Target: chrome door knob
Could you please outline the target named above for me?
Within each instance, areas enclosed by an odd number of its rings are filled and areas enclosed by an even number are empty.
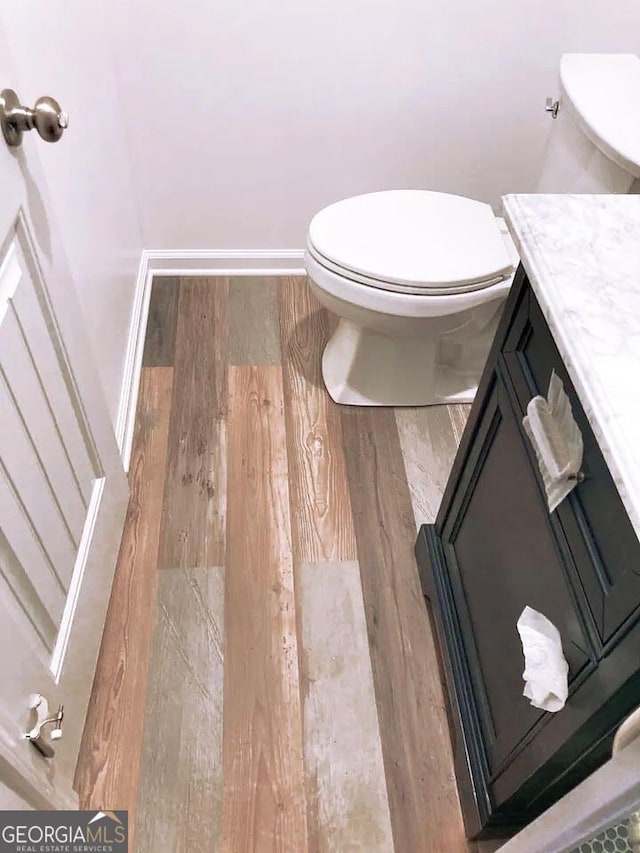
[[[55,142],[59,140],[69,123],[68,115],[63,111],[57,101],[51,97],[45,96],[38,99],[33,109],[26,107],[21,104],[17,95],[12,89],[4,89],[0,94],[0,122],[6,143],[12,148],[21,145],[23,133],[35,128],[42,139],[48,142]]]
[[[50,142],[55,142],[60,139],[69,122],[68,116],[61,108],[56,100],[48,96],[43,96],[37,100],[33,110],[35,128],[43,140]]]

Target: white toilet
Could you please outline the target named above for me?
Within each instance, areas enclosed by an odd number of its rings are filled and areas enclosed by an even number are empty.
[[[322,376],[330,396],[339,404],[409,406],[472,401],[519,258],[503,220],[496,217],[489,205],[459,196],[422,190],[398,190],[371,193],[340,201],[320,211],[309,224],[305,262],[311,286],[321,303],[340,319],[323,353]],[[536,188],[540,192],[627,193],[640,175],[640,59],[634,55],[565,54],[560,63],[561,102],[549,141],[543,172]]]

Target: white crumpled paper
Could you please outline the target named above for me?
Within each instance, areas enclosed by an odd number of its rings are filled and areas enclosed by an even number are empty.
[[[563,654],[561,638],[558,629],[542,614],[527,605],[518,619],[517,628],[521,640],[525,662],[523,677],[525,684],[523,695],[530,700],[530,704],[545,711],[558,712],[564,707],[568,694],[568,664]]]

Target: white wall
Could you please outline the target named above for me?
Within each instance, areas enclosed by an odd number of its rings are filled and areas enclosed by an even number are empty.
[[[543,110],[545,95],[555,95],[559,55],[569,51],[639,51],[640,5],[636,0],[496,0],[326,0],[314,4],[291,0],[184,0],[179,4],[152,0],[110,0],[109,9],[115,29],[115,55],[123,107],[142,204],[144,246],[158,248],[302,248],[307,220],[323,205],[355,193],[393,187],[426,187],[471,195],[497,205],[502,192],[531,190],[551,121]]]
[[[5,0],[0,15],[14,51],[20,96],[29,104],[45,92],[58,98],[72,119],[63,141],[53,147],[41,142],[40,154],[93,343],[111,415],[115,422],[121,387],[136,271],[141,248],[302,248],[308,219],[326,203],[360,192],[393,187],[427,187],[466,194],[497,204],[502,192],[532,190],[551,121],[543,111],[544,96],[556,93],[557,62],[562,51],[637,51],[640,7],[636,0],[522,0],[515,2],[464,0],[325,0],[315,5],[294,0],[183,0],[182,4],[148,0]]]
[[[136,274],[142,248],[141,232],[127,147],[127,133],[116,87],[110,38],[102,14],[102,0],[29,0],[3,0],[0,20],[10,43],[18,79],[1,83],[16,89],[23,102],[31,106],[40,95],[54,96],[70,116],[70,127],[55,146],[37,139],[38,153],[49,189],[51,202],[63,238],[79,298],[88,326],[111,417],[115,424],[120,395]]]

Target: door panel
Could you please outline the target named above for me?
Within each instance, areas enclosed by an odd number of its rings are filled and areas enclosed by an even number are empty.
[[[26,133],[22,148],[9,150],[0,139],[0,339],[0,646],[4,649],[0,678],[0,781],[36,807],[71,808],[78,804],[72,783],[104,623],[128,495],[127,484],[76,293],[38,159],[55,149]],[[61,703],[65,708],[62,740],[52,742],[56,755],[45,759],[24,736],[36,721],[28,702],[34,692],[45,696],[53,713]],[[0,79],[20,92],[20,83],[9,63],[5,34],[0,30]]]
[[[11,307],[0,327],[0,368],[4,382],[23,421],[31,443],[37,453],[51,491],[55,497],[62,515],[76,545],[81,534],[87,505],[76,477],[64,439],[57,424],[55,398],[50,401],[38,370],[38,363],[34,360],[28,345],[28,340],[20,328],[15,311]],[[26,281],[22,286],[26,287],[31,283]]]
[[[0,373],[0,410],[2,414],[3,428],[0,434],[0,457],[3,473],[7,481],[11,483],[18,498],[25,509],[56,574],[67,590],[77,549],[77,545],[67,525],[49,485],[38,455],[19,411],[16,407],[3,377]],[[0,355],[0,371],[2,362]]]
[[[19,287],[13,298],[12,304],[30,351],[31,357],[37,368],[41,383],[50,405],[55,412],[56,427],[63,438],[76,483],[78,483],[86,506],[91,496],[92,482],[96,474],[94,449],[88,445],[82,434],[82,426],[74,409],[73,402],[69,394],[64,374],[40,305],[36,291],[33,287]]]
[[[40,625],[39,633],[49,652],[53,651],[57,629],[61,622],[65,601],[65,589],[55,573],[16,495],[2,473],[0,473],[0,515],[3,529],[0,533],[0,572],[11,593],[25,610],[25,615],[33,620],[36,628]],[[5,529],[11,538],[9,542]],[[28,573],[24,567],[29,566]]]
[[[473,460],[442,534],[468,659],[475,661],[471,669],[483,727],[489,772],[497,776],[507,760],[524,747],[527,733],[549,715],[531,706],[523,694],[523,658],[516,623],[526,604],[543,613],[559,628],[565,657],[569,664],[569,690],[593,662],[588,642],[565,576],[561,556],[556,548],[533,472],[522,449],[522,441],[509,396],[499,374],[487,399],[485,413],[474,441]]]
[[[640,544],[626,513],[614,481],[601,452],[588,420],[533,294],[529,294],[518,312],[504,350],[503,357],[523,415],[530,398],[536,394],[546,395],[552,370],[558,374],[570,399],[575,420],[582,434],[584,445],[583,468],[586,478],[555,511],[553,518],[561,525],[577,566],[581,583],[602,643],[600,654],[605,653],[636,617],[640,602]]]

